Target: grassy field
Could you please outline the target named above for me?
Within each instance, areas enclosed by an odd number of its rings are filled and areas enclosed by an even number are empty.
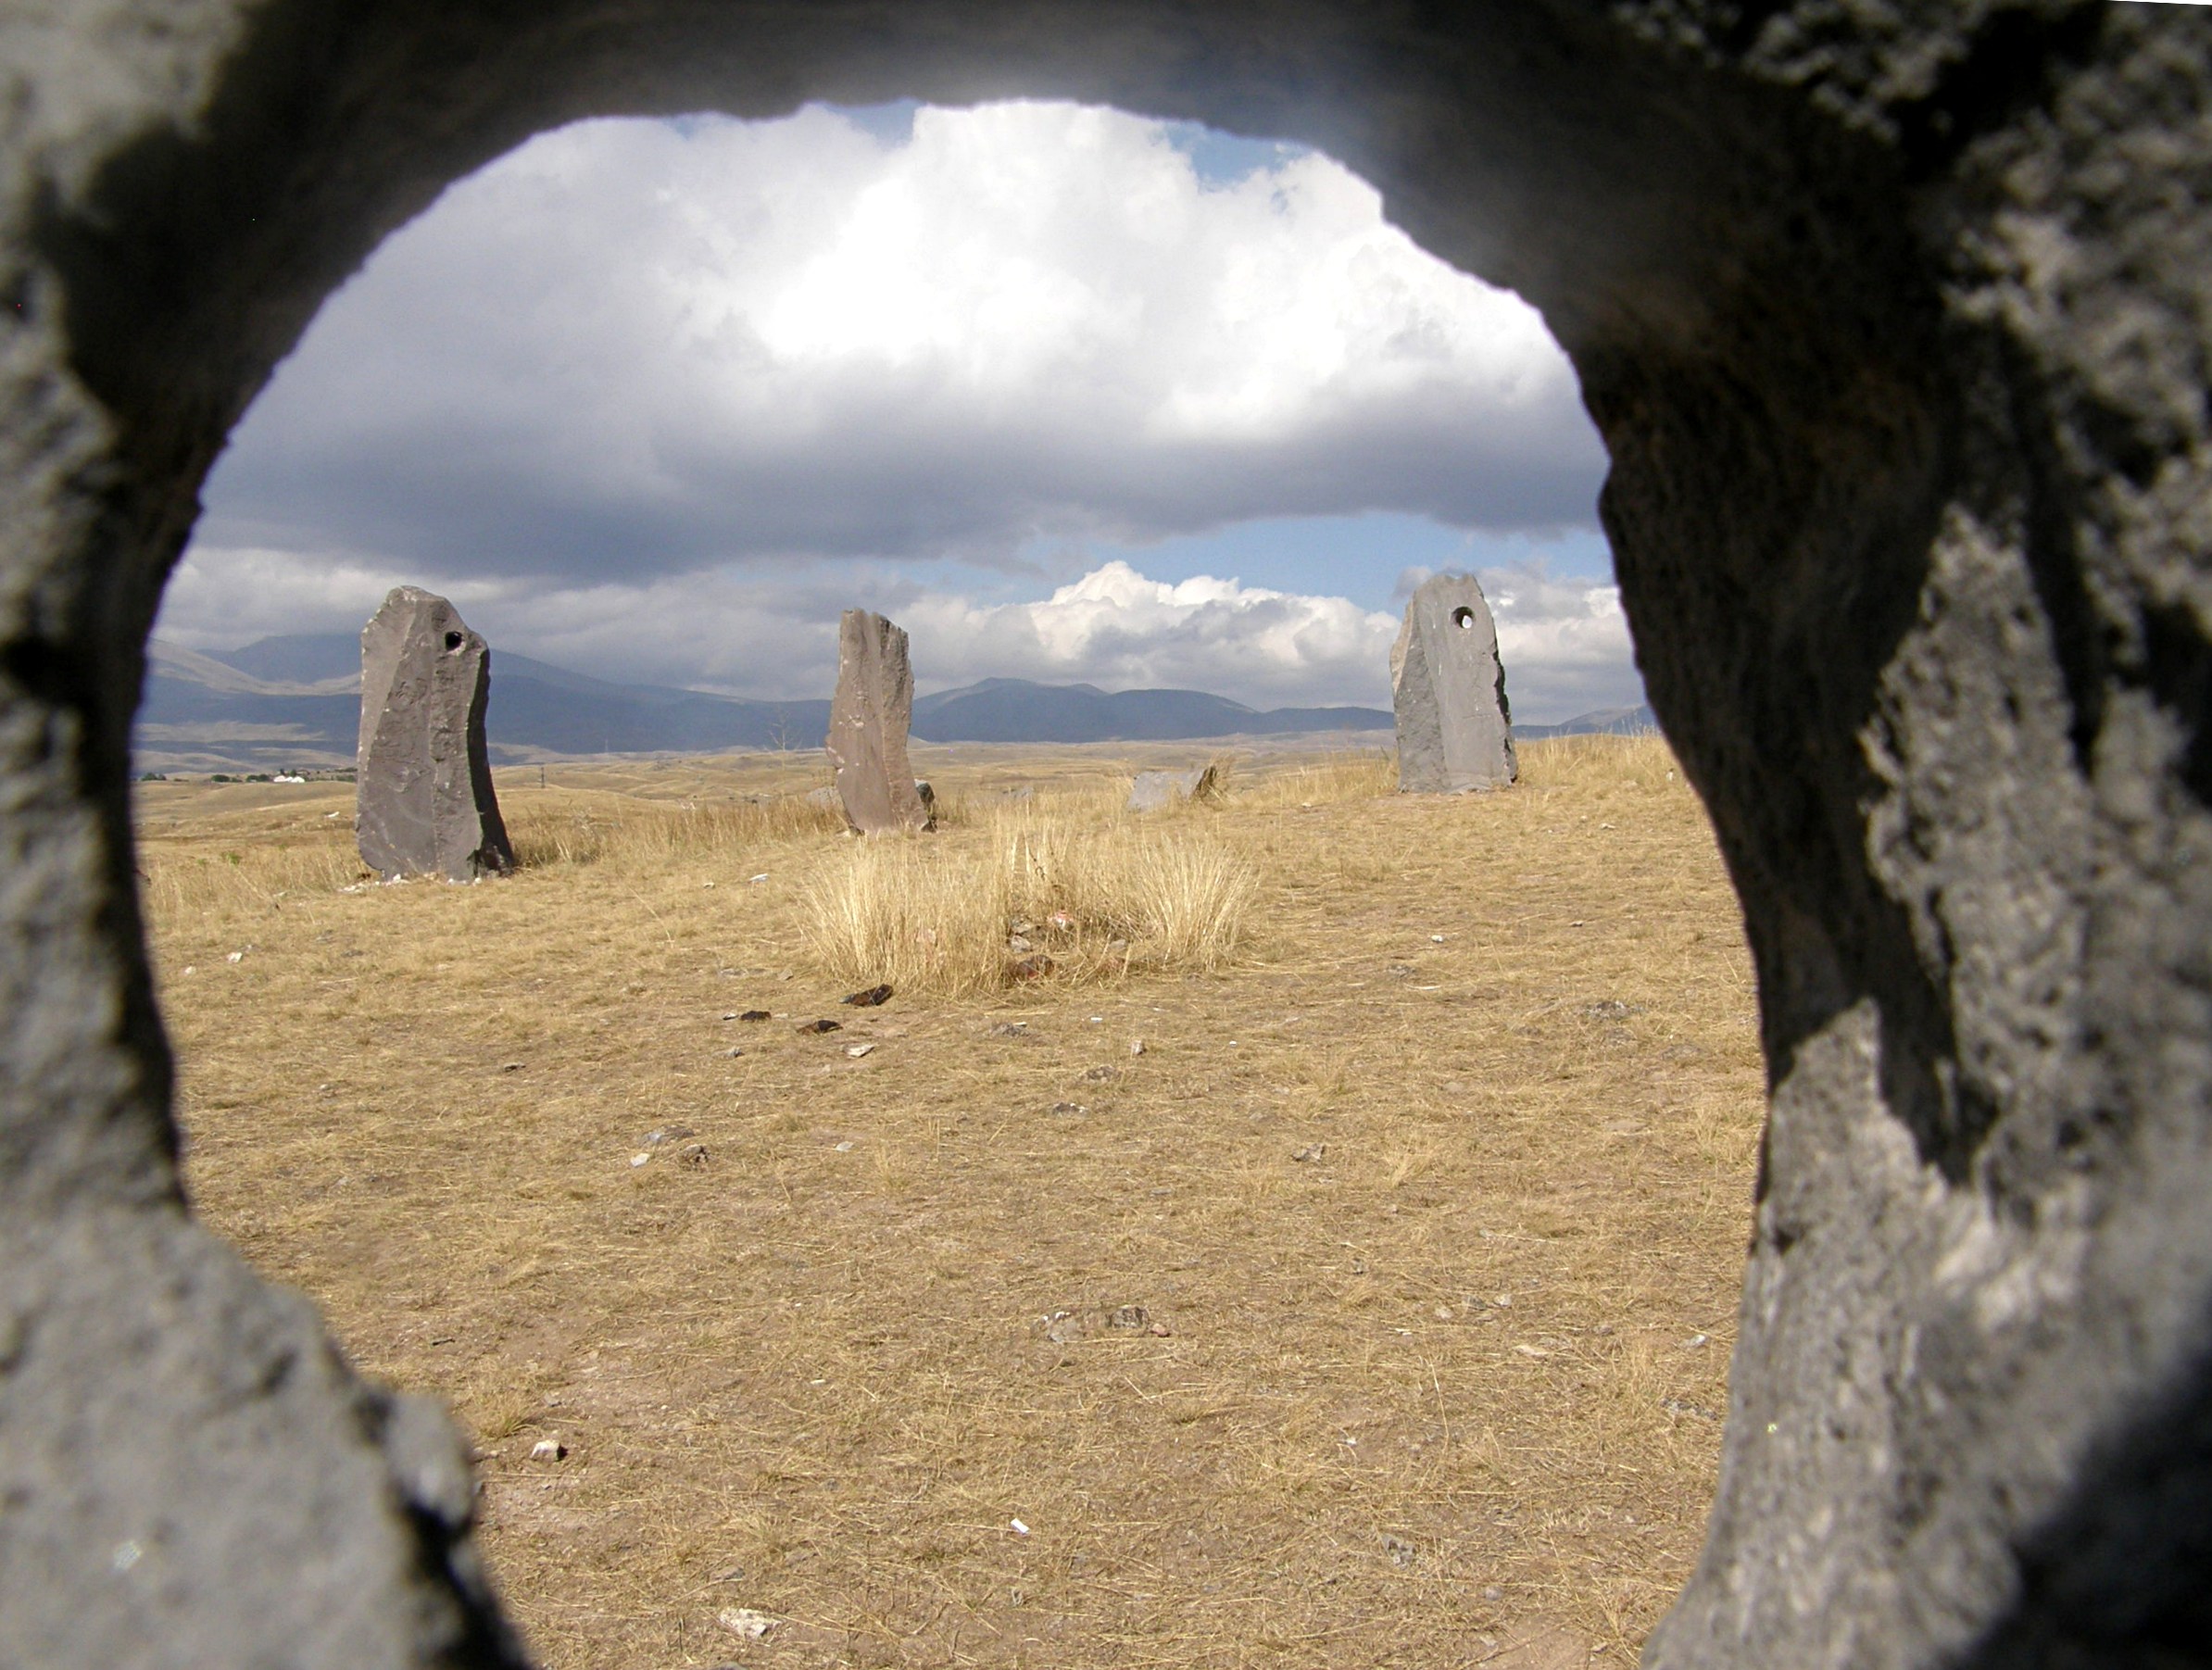
[[[1748,964],[1736,910],[1700,809],[1656,740],[1579,739],[1529,745],[1516,789],[1452,799],[1389,796],[1387,760],[1243,760],[1224,800],[1133,825],[1116,808],[1135,756],[1104,749],[919,751],[947,825],[894,851],[849,840],[797,793],[822,782],[818,759],[635,762],[499,773],[523,869],[497,883],[360,885],[345,785],[142,785],[142,859],[164,1007],[180,1052],[190,1188],[205,1216],[266,1274],[311,1293],[366,1372],[449,1400],[483,1455],[484,1537],[508,1599],[547,1665],[1626,1665],[1690,1567],[1713,1486],[1763,1092]],[[1212,867],[1215,916],[1177,935],[1162,876]],[[911,952],[880,1009],[837,1003],[872,975],[869,946]],[[1054,972],[1009,983],[1000,935],[1023,919]]]

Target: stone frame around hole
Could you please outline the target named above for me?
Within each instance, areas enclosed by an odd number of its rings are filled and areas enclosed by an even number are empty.
[[[175,1176],[169,1074],[132,882],[127,768],[145,633],[223,436],[330,289],[441,186],[537,130],[580,117],[1041,92],[1305,139],[1381,184],[1395,219],[1434,252],[1534,300],[1575,361],[1615,466],[1602,505],[1653,704],[1711,811],[1747,915],[1774,1088],[1719,1495],[1702,1563],[1645,1656],[1658,1665],[2206,1663],[2201,1551],[2212,1541],[2212,1017],[2200,962],[2212,935],[2212,832],[2197,756],[2212,731],[2205,409],[2212,27],[2182,9],[2011,0],[1836,16],[1812,0],[1745,14],[1640,0],[1435,9],[1230,0],[1215,5],[850,1],[799,11],[684,0],[551,0],[522,14],[383,0],[120,0],[1,26],[23,95],[0,172],[0,1612],[25,1663],[521,1664],[475,1562],[466,1462],[434,1411],[356,1381],[305,1306],[264,1287],[188,1218]],[[179,1526],[165,1586],[116,1587],[107,1551],[155,1520]]]

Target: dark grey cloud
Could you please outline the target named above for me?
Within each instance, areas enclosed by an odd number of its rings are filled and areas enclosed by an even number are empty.
[[[1294,153],[1231,184],[1206,181],[1161,123],[1065,106],[1019,105],[916,113],[905,143],[823,110],[778,122],[595,123],[546,136],[451,191],[335,297],[244,423],[210,484],[199,544],[478,576],[635,581],[798,556],[1006,559],[1038,536],[1131,543],[1262,516],[1395,509],[1489,531],[1588,525],[1603,460],[1564,358],[1525,305],[1439,265],[1384,222],[1374,192],[1323,157]]]

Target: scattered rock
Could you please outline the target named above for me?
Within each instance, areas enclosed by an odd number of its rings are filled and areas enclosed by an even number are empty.
[[[737,1013],[734,1018],[743,1023],[760,1023],[772,1019],[771,1011],[760,1009],[753,1009]]]
[[[893,987],[887,984],[880,984],[872,987],[849,994],[839,1000],[844,1005],[857,1007],[879,1007],[893,996]]]
[[[1027,980],[1047,977],[1054,972],[1056,964],[1052,958],[1043,953],[1035,953],[1019,959],[1009,964],[1007,973],[1015,980]]]
[[[695,1134],[690,1127],[679,1124],[653,1131],[643,1139],[643,1146],[647,1149],[653,1149],[691,1136]]]
[[[1097,1065],[1086,1070],[1081,1076],[1085,1082],[1104,1082],[1113,1080],[1117,1075],[1117,1070],[1110,1065]]]
[[[722,1609],[717,1614],[717,1622],[723,1628],[747,1639],[762,1639],[776,1627],[778,1620],[750,1608],[730,1607]]]
[[[554,1437],[537,1440],[532,1447],[529,1457],[534,1461],[546,1461],[558,1462],[565,1459],[568,1451],[564,1444]]]
[[[1389,1557],[1394,1566],[1404,1567],[1412,1565],[1417,1558],[1417,1551],[1411,1541],[1392,1534],[1385,1534],[1381,1538],[1384,1551]]]
[[[1070,1101],[1063,1100],[1055,1103],[1050,1111],[1054,1115],[1070,1116],[1080,1116],[1087,1114],[1088,1110],[1086,1106]]]
[[[1140,1057],[1147,1052],[1147,1045],[1142,1038],[1131,1039],[1128,1048],[1128,1052],[1131,1057]]]
[[[1011,953],[1027,953],[1033,949],[1032,942],[1023,935],[1017,934],[1009,936],[1006,947]]]
[[[798,1033],[806,1035],[823,1035],[842,1029],[842,1023],[823,1017],[798,1023],[795,1029]]]
[[[1642,1012],[1641,1008],[1617,999],[1609,999],[1585,1005],[1581,1011],[1587,1018],[1603,1021],[1619,1021]]]
[[[1027,1026],[1026,1022],[999,1022],[992,1024],[988,1030],[990,1036],[1005,1037],[1022,1037],[1026,1036]]]
[[[1299,1162],[1321,1162],[1326,1157],[1326,1144],[1313,1144],[1296,1149],[1292,1156],[1293,1161]]]
[[[1081,1319],[1072,1312],[1059,1311],[1041,1317],[1040,1325],[1046,1340],[1058,1344],[1072,1343],[1080,1338],[1083,1333]]]
[[[1150,1329],[1150,1318],[1146,1307],[1139,1304],[1128,1304],[1118,1308],[1109,1316],[1108,1325],[1112,1328],[1141,1331]]]
[[[502,1064],[500,1073],[507,1074],[517,1073],[524,1070],[525,1063],[519,1061],[512,1061]]]
[[[721,1052],[724,1057],[733,1059],[741,1057],[746,1053],[742,1048],[732,1047]]]
[[[855,1045],[848,1048],[845,1052],[849,1059],[861,1059],[873,1052],[876,1047],[873,1042]]]
[[[1411,965],[1404,963],[1393,963],[1388,966],[1387,972],[1392,978],[1405,979],[1413,977],[1417,971]]]
[[[677,1153],[678,1163],[688,1168],[698,1169],[703,1168],[710,1163],[710,1153],[704,1144],[695,1142],[686,1145]]]

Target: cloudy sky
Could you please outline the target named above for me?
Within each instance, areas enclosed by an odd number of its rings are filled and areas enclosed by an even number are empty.
[[[1604,463],[1566,362],[1530,308],[1432,260],[1389,223],[1374,190],[1324,156],[1073,105],[1019,103],[968,109],[808,110],[774,123],[596,121],[542,136],[451,190],[333,298],[233,438],[158,630],[186,647],[223,649],[270,633],[350,631],[401,581],[446,591],[492,642],[602,675],[773,697],[827,694],[839,609],[874,606],[908,626],[925,691],[994,675],[1209,689],[1259,705],[1387,701],[1387,653],[1406,587],[1435,569],[1478,571],[1500,616],[1516,714],[1538,721],[1639,698],[1593,501]]]

